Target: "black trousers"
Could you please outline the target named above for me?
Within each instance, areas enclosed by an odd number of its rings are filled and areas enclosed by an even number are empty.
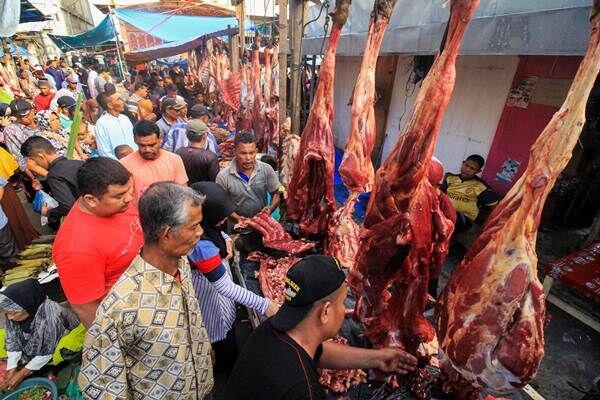
[[[17,254],[18,250],[13,236],[8,223],[4,227],[0,229],[0,266],[4,271],[8,266],[9,260]]]

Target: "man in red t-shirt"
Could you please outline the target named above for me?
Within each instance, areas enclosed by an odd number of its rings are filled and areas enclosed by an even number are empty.
[[[94,319],[97,308],[107,293],[138,253],[143,243],[143,237],[136,208],[131,205],[133,190],[133,182],[130,173],[117,161],[103,156],[87,160],[80,168],[77,174],[77,183],[80,196],[64,220],[57,234],[53,248],[53,258],[57,268],[61,284],[68,300],[84,325],[89,328]]]
[[[34,97],[34,102],[38,111],[48,110],[53,99],[55,95],[55,93],[51,91],[50,83],[46,80],[41,80],[37,83],[41,93]]]

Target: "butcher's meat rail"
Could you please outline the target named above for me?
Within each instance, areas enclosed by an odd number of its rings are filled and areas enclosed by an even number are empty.
[[[360,244],[359,227],[353,217],[355,206],[358,200],[358,193],[351,194],[343,206],[336,210],[332,217],[333,222],[328,229],[325,250],[325,254],[335,257],[343,267],[348,269],[350,274],[356,274],[355,267],[355,257]]]
[[[263,242],[264,246],[273,249],[280,250],[292,255],[299,254],[314,248],[315,244],[301,240],[293,240],[290,234],[285,231],[279,222],[274,219],[265,209],[252,218],[243,218],[236,224],[235,228],[251,228],[261,233],[263,238]]]
[[[319,78],[313,102],[301,138],[299,154],[295,159],[292,177],[288,188],[287,215],[289,219],[299,221],[301,231],[305,234],[317,235],[323,233],[328,228],[329,220],[335,209],[334,184],[334,138],[332,126],[334,115],[334,88],[335,54],[341,35],[342,28],[346,21],[351,0],[338,0],[336,10],[333,14],[333,25],[330,35],[327,50],[320,68]]]
[[[357,297],[356,315],[365,326],[367,336],[375,346],[401,346],[417,356],[422,344],[434,339],[434,330],[423,316],[435,246],[447,246],[454,227],[452,222],[440,208],[438,192],[428,180],[429,167],[442,119],[452,94],[455,81],[455,63],[461,41],[471,18],[478,4],[478,0],[456,0],[451,3],[451,12],[446,43],[423,82],[411,117],[382,167],[377,171],[361,234],[361,241],[356,260],[357,274],[350,276],[350,282]],[[355,278],[361,274],[363,279]]]
[[[284,301],[285,279],[288,270],[301,259],[292,256],[277,259],[257,251],[248,255],[247,259],[259,263],[258,278],[263,296],[281,305]]]
[[[339,171],[345,185],[351,192],[369,192],[373,183],[374,173],[371,156],[375,141],[375,117],[374,113],[375,91],[375,74],[377,61],[385,31],[389,23],[396,0],[376,0],[371,15],[368,34],[360,71],[354,88],[352,102],[350,132]]]
[[[533,145],[525,172],[491,214],[481,233],[451,277],[442,294],[437,321],[438,336],[443,353],[442,365],[459,373],[462,377],[476,385],[486,387],[498,392],[509,392],[523,386],[535,376],[544,353],[544,331],[545,309],[543,289],[537,277],[537,257],[535,252],[538,226],[545,201],[557,178],[569,160],[585,122],[586,101],[597,77],[600,67],[600,0],[594,0],[590,43],[564,102]],[[445,389],[452,391],[454,382],[446,382]],[[462,393],[460,398],[469,398]]]

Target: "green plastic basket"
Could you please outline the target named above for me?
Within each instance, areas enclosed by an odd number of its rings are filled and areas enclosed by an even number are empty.
[[[31,388],[36,386],[40,386],[46,388],[51,391],[53,400],[58,400],[58,391],[55,383],[45,378],[34,377],[24,380],[15,390],[9,393],[4,394],[0,394],[0,400],[17,400],[20,394]]]

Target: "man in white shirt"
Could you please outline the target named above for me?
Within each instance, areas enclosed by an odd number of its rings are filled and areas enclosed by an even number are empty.
[[[97,149],[100,156],[104,156],[116,159],[114,150],[117,146],[125,144],[130,146],[135,152],[139,148],[134,141],[133,132],[133,126],[128,117],[123,114],[125,105],[116,92],[111,94],[102,96],[100,106],[107,110],[98,120],[96,126],[96,137]]]
[[[95,99],[98,95],[99,94],[97,89],[95,85],[95,81],[98,76],[98,72],[96,71],[97,67],[95,66],[90,66],[88,74],[88,78],[87,82],[89,93],[90,91],[90,97]]]
[[[67,86],[64,88],[57,91],[50,105],[50,110],[56,111],[58,107],[57,102],[58,99],[63,96],[67,96],[73,98],[76,102],[78,95],[82,92],[78,88],[79,84],[79,80],[76,74],[70,74],[66,79]],[[85,94],[82,99],[85,100]]]

